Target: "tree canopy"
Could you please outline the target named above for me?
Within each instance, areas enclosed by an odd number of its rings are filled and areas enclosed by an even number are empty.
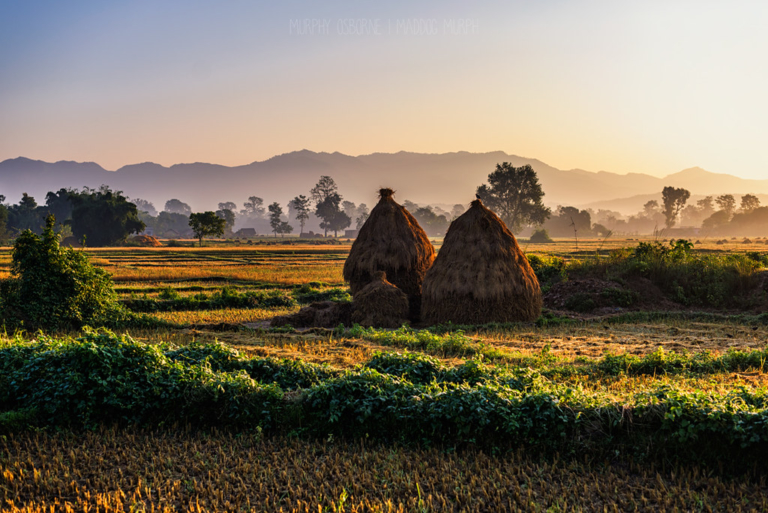
[[[164,207],[164,211],[171,213],[181,214],[189,217],[192,211],[189,205],[177,199],[171,199],[166,202]]]
[[[306,222],[309,218],[311,200],[303,195],[299,195],[289,202],[289,207],[293,209],[295,218],[300,224],[300,233],[304,233],[304,227]]]
[[[124,241],[131,233],[138,233],[144,230],[146,226],[144,222],[140,220],[136,205],[128,201],[121,191],[112,191],[108,186],[103,186],[98,190],[84,188],[81,192],[70,191],[69,196],[73,206],[71,223],[73,235],[79,240],[85,239],[88,245],[95,246],[103,246],[115,244]]]
[[[675,224],[678,216],[681,211],[690,197],[690,192],[683,188],[677,188],[669,186],[663,187],[662,195],[663,211],[665,218],[665,223],[668,228],[672,228]]]
[[[225,228],[226,220],[220,217],[213,211],[207,211],[202,213],[194,213],[189,216],[189,224],[195,236],[199,240],[199,244],[202,248],[202,241],[204,237],[212,236],[219,237],[223,235]]]
[[[548,219],[551,213],[550,209],[543,205],[542,200],[544,194],[536,173],[530,165],[515,167],[507,162],[496,165],[496,170],[488,175],[488,184],[481,185],[477,190],[477,194],[486,206],[497,214],[511,230],[518,231],[527,225],[541,225]]]

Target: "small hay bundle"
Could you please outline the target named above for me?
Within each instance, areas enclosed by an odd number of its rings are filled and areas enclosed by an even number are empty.
[[[128,245],[131,245],[145,247],[160,247],[163,245],[155,237],[146,235],[137,235],[127,240]]]
[[[389,281],[411,298],[412,307],[419,304],[423,279],[435,257],[434,249],[426,234],[412,215],[403,207],[393,200],[393,190],[385,188],[380,190],[380,201],[372,210],[351,248],[343,269],[343,278],[349,283],[352,294],[356,294],[372,281],[376,271],[384,271]]]
[[[389,328],[398,328],[405,324],[409,314],[409,303],[407,295],[387,280],[385,272],[377,271],[372,282],[363,287],[353,298],[352,322],[366,327]]]
[[[539,283],[527,259],[521,250],[514,236],[500,219],[479,200],[474,200],[470,209],[451,224],[437,258],[425,278],[422,291],[422,313],[424,320],[432,324],[451,322],[462,324],[478,324],[496,322],[533,321],[541,314],[542,299]]]

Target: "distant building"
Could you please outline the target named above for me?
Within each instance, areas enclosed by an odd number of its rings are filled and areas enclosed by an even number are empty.
[[[344,237],[347,238],[355,238],[358,236],[359,232],[359,230],[355,230],[345,230],[345,234]]]
[[[257,234],[255,229],[253,228],[241,228],[235,232],[235,236],[239,238],[248,238],[255,237]]]

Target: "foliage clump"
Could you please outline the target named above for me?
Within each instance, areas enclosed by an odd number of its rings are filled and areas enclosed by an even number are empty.
[[[117,304],[110,275],[106,271],[93,266],[84,252],[60,246],[58,234],[54,231],[54,216],[48,216],[42,235],[37,235],[29,230],[24,231],[15,241],[11,265],[11,277],[0,284],[0,309],[5,327],[32,330],[76,329],[86,325],[101,325],[120,316],[121,312]]]

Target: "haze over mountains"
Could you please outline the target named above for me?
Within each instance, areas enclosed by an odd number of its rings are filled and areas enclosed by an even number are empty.
[[[265,161],[232,167],[203,163],[179,164],[167,167],[152,163],[128,165],[114,171],[106,170],[97,164],[65,161],[50,163],[21,157],[0,162],[0,191],[12,204],[18,201],[24,191],[43,203],[46,192],[64,187],[97,187],[105,183],[132,198],[140,197],[151,201],[160,211],[168,199],[177,198],[191,205],[194,211],[214,209],[219,202],[233,201],[239,205],[251,195],[262,197],[267,204],[277,200],[283,206],[294,196],[307,193],[322,175],[330,175],[335,179],[344,198],[357,203],[364,202],[371,206],[376,202],[376,190],[382,186],[395,188],[399,201],[407,199],[420,204],[466,204],[474,198],[476,188],[484,182],[497,163],[507,161],[516,166],[530,164],[537,172],[545,193],[544,201],[548,206],[567,205],[609,208],[627,214],[635,213],[650,194],[658,196],[664,186],[686,187],[693,195],[720,194],[768,194],[768,180],[749,180],[725,174],[715,174],[699,168],[690,168],[663,178],[637,173],[623,175],[604,171],[560,170],[540,161],[507,154],[503,152],[429,154],[402,152],[393,154],[379,153],[354,157],[338,153],[319,153],[303,150],[276,156]]]

